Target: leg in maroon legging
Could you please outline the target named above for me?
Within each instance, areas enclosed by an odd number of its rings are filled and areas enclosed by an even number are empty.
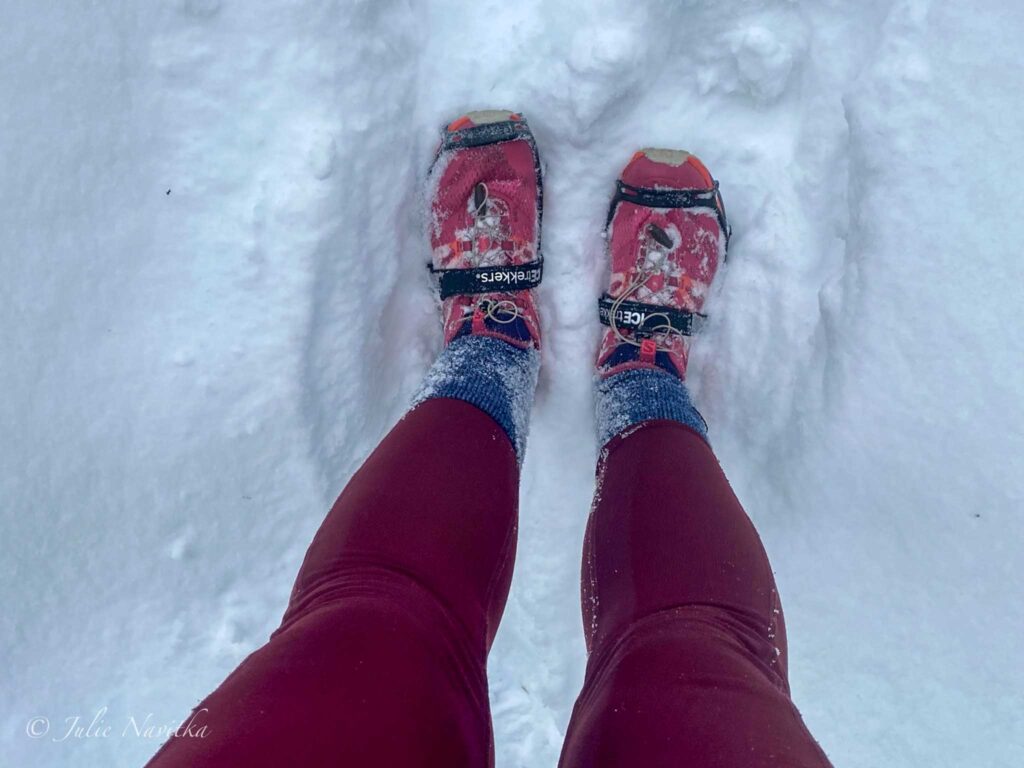
[[[153,758],[152,768],[323,766],[479,767],[494,762],[486,679],[486,657],[507,598],[515,546],[519,470],[540,362],[540,329],[534,288],[539,280],[540,164],[533,137],[521,115],[499,109],[467,113],[447,126],[429,175],[431,264],[438,277],[445,345],[416,397],[421,403],[398,424],[355,475],[330,512],[307,553],[280,629],[197,708],[194,729],[209,728],[205,737],[176,736]]]
[[[598,469],[598,491],[586,534],[583,568],[583,607],[589,657],[585,683],[574,710],[560,763],[566,768],[630,766],[686,768],[828,767],[828,761],[804,725],[789,696],[786,668],[786,641],[780,605],[770,565],[756,531],[732,491],[710,448],[696,432],[674,421],[652,421],[626,430],[607,444]]]
[[[393,429],[349,483],[323,523],[306,556],[281,626],[266,645],[252,654],[196,710],[195,725],[206,725],[207,735],[175,737],[152,759],[151,768],[326,766],[486,766],[493,758],[485,671],[486,655],[506,601],[515,546],[518,468],[510,438],[489,415],[462,400],[434,399],[419,405]]]

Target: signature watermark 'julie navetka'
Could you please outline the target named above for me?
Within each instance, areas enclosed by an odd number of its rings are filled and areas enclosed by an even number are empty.
[[[108,707],[104,706],[97,710],[92,716],[72,715],[54,723],[46,716],[31,717],[27,722],[25,730],[27,737],[38,740],[45,739],[56,743],[95,739],[124,738],[139,738],[161,740],[171,737],[182,738],[204,738],[210,734],[210,728],[203,721],[208,712],[206,708],[197,709],[184,721],[167,723],[159,721],[152,712],[138,718],[133,714],[122,718],[109,717]]]

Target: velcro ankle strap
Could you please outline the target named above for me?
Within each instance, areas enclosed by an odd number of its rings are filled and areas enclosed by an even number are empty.
[[[428,263],[429,270],[437,279],[439,295],[442,300],[458,295],[471,295],[500,292],[505,293],[529,290],[542,284],[543,260],[539,259],[528,263],[517,265],[493,266],[459,269],[437,269]]]
[[[697,332],[704,323],[706,316],[698,313],[693,313],[666,306],[626,301],[617,304],[614,298],[605,293],[598,301],[599,317],[602,324],[610,326],[613,312],[616,328],[633,330],[639,335],[646,335],[667,330],[666,326],[670,326],[672,330],[682,335],[689,336]]]

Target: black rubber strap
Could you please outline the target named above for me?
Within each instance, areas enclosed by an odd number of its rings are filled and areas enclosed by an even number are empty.
[[[617,206],[621,201],[652,208],[710,208],[715,211],[722,231],[725,235],[727,245],[732,232],[728,224],[717,180],[711,189],[701,190],[660,189],[635,187],[618,179],[616,193],[609,208],[606,226],[611,223]]]
[[[679,310],[671,307],[637,302],[623,301],[615,311],[615,321],[618,328],[632,330],[641,335],[650,334],[669,325],[680,334],[688,336],[698,332],[705,319],[705,315]],[[599,317],[602,324],[610,326],[615,299],[606,293],[598,301]]]
[[[443,300],[456,295],[471,295],[496,292],[507,293],[527,290],[541,285],[543,261],[539,259],[525,264],[506,266],[495,266],[460,269],[437,269],[428,264],[429,271],[437,278],[440,297]]]
[[[444,133],[441,150],[448,150],[481,146],[519,139],[524,139],[528,138],[532,141],[530,130],[525,121],[508,121],[487,123],[458,130]]]

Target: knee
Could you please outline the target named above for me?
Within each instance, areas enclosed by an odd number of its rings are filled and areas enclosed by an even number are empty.
[[[400,604],[374,599],[352,598],[335,600],[303,616],[274,639],[275,666],[290,670],[292,675],[309,678],[296,687],[307,695],[316,690],[313,705],[327,714],[337,747],[339,764],[422,765],[486,765],[491,744],[489,712],[484,672],[460,651],[447,626]],[[310,713],[312,717],[323,719],[324,714]],[[298,706],[309,707],[309,699]]]
[[[815,755],[814,746],[779,680],[732,629],[704,616],[677,615],[650,619],[630,629],[588,666],[587,679],[575,708],[563,755],[563,766],[607,766],[631,764],[654,766],[703,765],[744,766],[821,765],[794,759],[795,751]],[[779,755],[779,762],[758,762],[757,755]]]

